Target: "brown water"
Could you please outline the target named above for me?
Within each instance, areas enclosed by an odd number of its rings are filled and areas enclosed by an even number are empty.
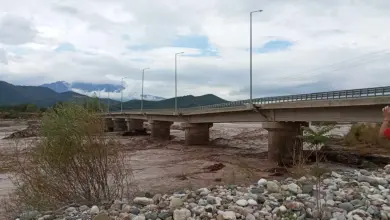
[[[265,170],[273,166],[267,163],[265,151],[267,151],[267,131],[261,128],[261,124],[251,123],[237,123],[235,124],[226,123],[214,124],[210,131],[212,141],[209,146],[184,146],[184,131],[171,129],[172,140],[168,141],[158,142],[151,139],[147,136],[131,137],[121,137],[114,133],[106,134],[114,137],[128,147],[126,153],[128,156],[129,164],[132,168],[136,182],[140,191],[159,192],[173,191],[186,188],[197,188],[217,184],[245,184],[252,183],[263,177],[268,178],[274,178]],[[0,150],[5,151],[7,148],[15,146],[15,140],[1,140],[5,136],[9,133],[26,128],[26,124],[1,121],[0,121]],[[0,173],[0,196],[4,196],[13,189],[13,185],[8,178],[6,173]],[[207,172],[204,168],[221,162],[225,167],[214,172]],[[28,147],[32,139],[20,139],[16,141],[19,147]],[[333,133],[338,134],[343,134],[348,131],[349,125],[343,125],[340,129],[336,129]]]

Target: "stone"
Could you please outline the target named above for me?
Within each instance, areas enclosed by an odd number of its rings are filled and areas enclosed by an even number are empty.
[[[232,211],[226,211],[222,212],[222,215],[223,219],[228,220],[236,220],[236,213]]]
[[[143,215],[138,215],[136,216],[135,216],[131,219],[134,220],[146,220],[146,217]]]
[[[83,212],[88,210],[90,208],[88,206],[84,205],[83,205],[79,207],[80,212]]]
[[[281,191],[279,190],[281,190],[279,185],[273,181],[268,181],[267,184],[267,191],[270,193],[277,193]]]
[[[40,213],[37,211],[26,211],[28,212],[24,212],[22,215],[21,213],[20,220],[33,220],[37,218],[37,215],[38,217]]]
[[[99,210],[98,206],[95,205],[91,207],[93,208],[90,209],[90,214],[93,215],[97,215],[98,214],[100,210]]]
[[[146,206],[147,205],[152,204],[154,203],[153,199],[145,197],[136,197],[136,199],[135,197],[133,201],[134,203],[134,204]]]
[[[182,209],[178,209],[174,210],[173,215],[173,219],[176,220],[187,220],[187,218],[191,217],[191,213],[190,210],[189,210],[185,208],[180,208]]]
[[[145,218],[148,220],[150,219],[151,220],[156,220],[158,218],[158,214],[155,212],[150,212],[152,213],[145,214]]]
[[[110,220],[110,217],[105,213],[100,213],[94,217],[93,220]]]
[[[239,199],[241,200],[237,200],[236,203],[238,205],[244,207],[248,205],[248,201],[244,199]]]
[[[170,202],[169,208],[170,207],[171,209],[175,209],[180,207],[183,206],[184,203],[183,203],[182,199],[174,197],[173,197]]]
[[[345,203],[340,203],[338,206],[338,207],[347,211],[348,212],[352,211],[354,209],[353,205],[349,202],[343,202]]]
[[[168,218],[173,216],[173,212],[169,211],[163,211],[158,214],[158,218],[162,219],[163,220],[167,219]]]
[[[261,178],[258,182],[258,186],[265,186],[266,185],[268,181],[267,180],[262,178],[262,180]]]
[[[204,196],[208,195],[210,192],[210,190],[206,188],[200,188],[202,189],[198,189],[197,192],[199,195]]]
[[[256,220],[255,216],[251,214],[247,214],[249,215],[246,215],[245,220]]]
[[[255,201],[257,200],[251,199],[249,199],[248,202],[249,205],[254,206],[258,205],[259,204]]]
[[[140,210],[138,208],[132,207],[131,208],[129,212],[132,214],[136,215],[140,214]]]
[[[296,194],[301,193],[302,191],[298,185],[294,183],[291,183],[287,186],[289,191]]]

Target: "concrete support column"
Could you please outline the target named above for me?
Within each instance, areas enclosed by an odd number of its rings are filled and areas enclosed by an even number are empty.
[[[144,121],[145,120],[139,119],[133,119],[127,118],[126,121],[127,127],[127,131],[140,131],[144,129],[143,125]]]
[[[114,123],[112,118],[105,118],[104,121],[104,129],[106,132],[110,132],[114,131]]]
[[[151,128],[151,137],[157,139],[165,140],[169,140],[170,138],[170,128],[173,123],[174,122],[166,121],[152,121],[150,122]]]
[[[126,131],[127,129],[125,118],[113,118],[112,121],[113,119],[114,127],[114,131],[118,132],[119,131]]]
[[[297,161],[301,155],[303,148],[302,142],[299,138],[303,131],[301,127],[308,124],[305,122],[267,122],[262,124],[264,129],[268,130],[268,158],[270,162],[276,163],[279,165],[284,165],[293,161]]]
[[[209,140],[209,128],[213,126],[213,124],[211,123],[182,123],[182,126],[185,130],[185,145],[204,145],[208,144]]]

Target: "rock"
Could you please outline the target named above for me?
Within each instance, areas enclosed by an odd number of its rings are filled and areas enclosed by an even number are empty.
[[[239,199],[241,200],[237,200],[236,203],[238,205],[244,207],[248,205],[248,201],[244,199]]]
[[[136,197],[136,199],[135,197],[133,201],[134,203],[135,204],[145,206],[151,204],[155,203],[154,202],[153,199],[145,197]]]
[[[302,193],[307,194],[311,194],[313,191],[313,184],[304,184],[302,187]]]
[[[279,211],[282,213],[283,213],[287,212],[287,208],[283,205],[279,207]]]
[[[338,207],[347,211],[348,212],[352,211],[354,209],[353,205],[349,202],[343,202],[345,203],[340,203],[338,206]]]
[[[251,193],[256,194],[260,194],[264,192],[264,187],[259,187],[255,188],[252,188],[250,191]]]
[[[255,216],[251,214],[247,214],[249,215],[246,215],[245,220],[256,220]]]
[[[148,219],[152,220],[156,220],[158,218],[158,214],[156,212],[152,212],[152,213],[145,214],[145,218],[148,220]]]
[[[178,209],[174,210],[173,215],[173,219],[176,220],[187,220],[187,218],[191,217],[191,213],[188,209],[184,208],[180,208],[182,209]]]
[[[267,184],[267,191],[270,193],[276,193],[280,192],[280,186],[276,183],[273,181],[268,181]]]
[[[110,220],[110,217],[105,213],[100,213],[94,217],[93,220]]]
[[[24,212],[22,215],[21,213],[20,220],[33,220],[37,218],[37,215],[38,217],[40,213],[37,211],[26,211],[28,212]]]
[[[167,219],[168,218],[173,216],[173,212],[169,211],[163,211],[158,214],[158,218],[162,219],[163,220]]]
[[[224,211],[226,212],[222,212],[222,215],[223,219],[228,220],[236,220],[236,213],[232,211]]]
[[[129,212],[132,214],[136,215],[140,214],[140,210],[138,208],[132,207],[131,208]]]
[[[304,204],[300,202],[294,201],[287,201],[285,205],[286,208],[289,209],[296,211],[298,211],[304,208]]]
[[[154,203],[154,204],[158,204],[162,198],[162,195],[161,194],[157,194],[155,195],[154,195],[152,199]]]
[[[199,195],[204,196],[208,195],[210,192],[210,190],[206,188],[200,188],[202,189],[198,189],[197,192]]]
[[[90,208],[88,206],[84,205],[83,205],[79,207],[80,212],[83,212],[88,210]]]
[[[146,217],[143,215],[138,215],[134,217],[133,216],[132,220],[146,220]]]
[[[180,207],[183,206],[183,202],[182,199],[174,197],[173,197],[170,202],[169,208],[170,207],[171,209],[175,209]]]
[[[90,214],[93,215],[97,215],[99,212],[99,208],[95,205],[91,207],[93,208],[90,209]]]
[[[287,186],[289,191],[296,194],[301,193],[302,191],[298,185],[294,183],[291,183]]]
[[[253,199],[249,199],[248,202],[249,205],[254,206],[258,205],[258,203]]]
[[[266,185],[268,181],[267,180],[262,178],[262,180],[261,178],[258,182],[258,186],[265,186]]]
[[[200,215],[205,212],[205,207],[201,206],[197,206],[193,208],[192,211],[194,213],[198,215]]]

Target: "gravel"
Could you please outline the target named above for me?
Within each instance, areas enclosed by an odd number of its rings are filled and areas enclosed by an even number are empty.
[[[148,197],[137,197],[131,200],[126,199],[113,201],[111,205],[100,206],[96,205],[89,207],[84,205],[80,206],[73,205],[65,208],[59,213],[55,211],[42,213],[35,211],[21,213],[17,220],[30,220],[34,219],[43,220],[137,220],[235,220],[243,219],[248,220],[273,219],[312,219],[351,220],[390,219],[390,164],[381,169],[369,172],[365,170],[334,171],[322,177],[318,187],[316,177],[302,177],[298,179],[288,178],[280,181],[261,179],[256,183],[247,187],[233,186],[214,186],[193,191],[188,190],[176,193],[163,195],[159,194],[153,195],[148,194]]]

